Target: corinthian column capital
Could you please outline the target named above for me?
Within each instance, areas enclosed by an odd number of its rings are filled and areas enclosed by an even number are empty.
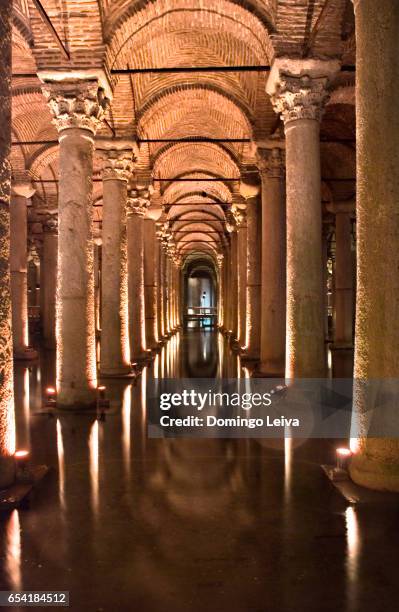
[[[323,61],[310,59],[302,60],[287,58],[278,58],[274,62],[267,85],[267,91],[270,95],[271,102],[276,112],[281,114],[285,123],[301,119],[309,119],[320,121],[322,116],[325,104],[329,97],[327,87],[331,78],[338,72],[340,65],[336,60]]]
[[[104,90],[100,87],[97,79],[88,79],[86,80],[74,79],[67,80],[53,81],[46,81],[41,88],[53,115],[53,121],[58,131],[61,132],[67,129],[74,128],[86,129],[94,134],[104,118],[105,111],[109,100],[106,96]]]
[[[257,148],[257,165],[262,178],[266,177],[271,178],[283,178],[285,173],[285,154],[283,150],[279,148]]]
[[[97,149],[96,153],[102,162],[102,177],[104,181],[109,180],[119,180],[128,182],[131,176],[133,169],[133,153],[131,149]]]
[[[134,189],[129,192],[127,203],[127,207],[126,211],[128,216],[135,215],[139,216],[144,217],[149,206],[150,206],[150,202],[149,193],[147,189]]]

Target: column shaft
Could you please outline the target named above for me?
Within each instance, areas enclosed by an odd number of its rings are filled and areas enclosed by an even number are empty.
[[[374,426],[384,425],[384,413],[390,409],[397,413],[397,381],[399,377],[399,248],[399,224],[398,205],[399,183],[399,115],[395,110],[399,103],[399,83],[397,65],[399,50],[399,4],[390,0],[382,0],[377,3],[370,0],[355,1],[357,72],[356,78],[357,144],[357,291],[354,377],[355,381],[352,437],[352,447],[355,452],[350,468],[351,477],[359,484],[377,489],[386,489],[399,492],[399,438],[374,438],[369,430],[372,421]],[[386,402],[390,390],[391,401]],[[393,381],[392,390],[387,386]],[[363,381],[372,381],[364,386]]]
[[[353,282],[352,263],[351,240],[351,220],[349,212],[337,212],[335,219],[336,253],[335,268],[335,318],[334,343],[336,347],[353,347]]]
[[[47,231],[45,228],[43,243],[43,248],[41,276],[41,289],[43,297],[42,304],[42,318],[43,332],[45,347],[49,349],[56,349],[56,299],[57,277],[57,263],[58,237],[56,231]]]
[[[101,356],[100,367],[102,375],[110,376],[127,375],[130,371],[130,350],[129,343],[128,310],[126,223],[127,184],[128,174],[125,169],[118,170],[106,167],[104,171],[103,184],[102,254],[102,281],[101,285],[102,299],[101,344]],[[121,163],[120,157],[115,157],[112,162],[117,159]],[[106,164],[112,161],[108,158]]]
[[[261,233],[260,214],[258,196],[256,196],[247,200],[247,286],[246,290],[247,294],[247,303],[246,340],[245,338],[246,351],[245,356],[249,359],[259,359],[260,351],[261,325]]]
[[[262,186],[262,233],[261,276],[262,280],[261,293],[261,324],[260,371],[271,376],[280,376],[284,374],[285,362],[286,327],[286,225],[283,159],[279,149],[265,152],[263,159],[264,164],[261,168]]]
[[[146,353],[145,321],[144,317],[145,313],[144,294],[144,253],[143,230],[144,220],[142,214],[134,213],[129,213],[127,220],[128,269],[129,311],[129,329],[131,358],[132,362],[143,359]]]
[[[23,196],[13,194],[11,200],[11,207],[10,224],[11,228],[10,243],[10,258],[11,280],[12,306],[12,319],[14,351],[16,357],[23,357],[25,349],[28,347],[28,323],[27,300],[27,199]]]
[[[238,331],[237,338],[240,348],[245,348],[246,336],[247,312],[247,230],[245,216],[238,230],[237,259],[238,287],[237,285],[238,314],[237,327]]]
[[[156,269],[156,227],[154,219],[146,218],[144,221],[144,278],[145,300],[145,316],[146,338],[146,346],[152,350],[157,347],[157,324],[156,320],[157,304],[157,292],[155,271]]]
[[[0,136],[0,335],[1,339],[0,350],[0,375],[1,379],[0,392],[0,488],[4,488],[12,484],[15,476],[15,467],[13,455],[15,451],[15,425],[13,387],[13,365],[12,350],[10,265],[9,261],[10,253],[10,210],[11,176],[10,154],[11,144],[11,44],[12,18],[12,0],[6,0],[1,4],[0,13],[0,37],[1,45],[0,68],[0,111],[1,117]]]
[[[229,331],[233,339],[237,339],[238,331],[238,273],[237,232],[233,231],[231,235],[230,253],[231,257],[230,266],[230,290],[231,302],[229,308],[230,312],[229,323]]]

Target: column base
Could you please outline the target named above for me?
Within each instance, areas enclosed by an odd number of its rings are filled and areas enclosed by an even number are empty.
[[[27,346],[26,347],[14,348],[14,359],[19,360],[32,360],[36,359],[40,356],[39,355],[38,351],[31,347]]]
[[[246,363],[254,364],[259,361],[259,355],[248,353],[244,351],[243,351],[241,355],[241,362],[245,364]]]
[[[270,363],[263,363],[261,362],[256,369],[254,373],[254,377],[265,378],[285,378],[285,369],[283,365],[274,364]]]
[[[399,455],[396,462],[379,460],[366,454],[360,453],[353,456],[349,467],[349,472],[350,476],[355,483],[359,485],[373,490],[394,492],[399,494]],[[390,442],[389,440],[380,440],[381,443]]]
[[[62,410],[70,411],[79,410],[88,410],[95,409],[97,405],[97,392],[95,388],[87,387],[74,387],[68,384],[57,382],[58,390],[56,402],[56,408]]]
[[[0,494],[0,511],[8,511],[23,506],[28,503],[30,494],[34,488],[48,472],[49,468],[44,465],[30,467],[27,477],[17,478],[15,472],[15,465],[14,468],[14,478],[12,483],[5,487],[1,487]]]

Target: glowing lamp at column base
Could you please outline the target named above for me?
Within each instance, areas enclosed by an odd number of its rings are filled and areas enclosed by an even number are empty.
[[[30,481],[31,479],[30,464],[29,466],[30,459],[30,455],[28,450],[24,450],[20,449],[22,450],[18,450],[14,453],[14,457],[16,469],[16,475],[17,481]]]
[[[57,396],[56,389],[53,387],[47,387],[45,391],[45,405],[48,406],[52,406],[52,407],[56,405],[56,394]]]
[[[347,469],[349,460],[352,455],[352,451],[348,448],[342,447],[336,449],[336,466],[338,469],[345,470]]]
[[[100,409],[108,408],[109,406],[109,401],[106,397],[106,387],[103,385],[101,385],[97,387],[97,411]],[[101,420],[105,420],[105,416],[103,412],[100,416]]]

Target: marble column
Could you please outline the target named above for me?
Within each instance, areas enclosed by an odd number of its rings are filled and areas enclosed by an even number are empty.
[[[397,59],[399,54],[399,4],[392,0],[355,0],[356,42],[357,185],[356,217],[357,221],[357,290],[352,438],[351,445],[354,454],[350,467],[350,473],[354,481],[366,487],[399,492],[399,440],[397,433],[399,358],[399,215],[399,116],[396,110],[399,103],[399,84]],[[383,426],[382,437],[373,436],[374,427]]]
[[[157,261],[156,244],[156,223],[154,219],[148,217],[144,219],[144,283],[145,307],[146,347],[152,350],[156,349],[158,345],[157,338],[157,295],[156,272]]]
[[[145,321],[144,270],[144,241],[143,237],[144,227],[144,218],[146,210],[149,204],[149,200],[136,190],[129,192],[127,212],[127,239],[128,261],[128,293],[129,315],[129,330],[131,361],[136,362],[142,361],[147,357],[146,346]]]
[[[13,338],[14,355],[15,359],[32,359],[38,356],[37,351],[29,347],[28,294],[27,272],[28,268],[27,237],[27,206],[34,192],[30,183],[12,184],[12,189],[10,213],[10,259],[11,281]]]
[[[229,327],[228,332],[232,339],[237,339],[238,331],[238,276],[237,269],[238,265],[237,240],[237,232],[235,228],[230,235],[231,240],[230,247],[230,285],[229,294],[231,298],[231,302],[229,308]]]
[[[246,325],[245,348],[244,358],[248,360],[256,360],[260,358],[261,321],[261,222],[259,194],[246,198],[247,210],[247,258],[246,314],[247,318]]]
[[[162,343],[165,335],[163,322],[164,316],[164,284],[163,280],[164,272],[164,265],[163,250],[162,246],[161,237],[157,231],[156,247],[158,254],[158,259],[157,280],[157,301],[158,311],[157,316],[157,330],[158,340]]]
[[[95,319],[94,294],[92,216],[92,187],[94,135],[103,117],[106,104],[104,92],[96,79],[83,81],[66,80],[47,82],[42,86],[55,120],[59,134],[59,217],[57,309],[57,404],[62,408],[90,405],[95,402],[95,390],[97,383],[95,340]]]
[[[261,317],[260,372],[268,376],[283,377],[285,370],[286,329],[286,218],[284,169],[284,155],[281,149],[275,146],[271,148],[258,148],[258,165],[261,178],[262,222],[261,280]]]
[[[57,212],[46,216],[43,225],[43,245],[41,265],[41,280],[42,304],[42,322],[43,334],[45,349],[56,349],[56,300],[57,278],[58,227],[58,223]]]
[[[162,297],[163,302],[162,306],[163,320],[163,334],[166,339],[168,335],[168,328],[167,295],[168,288],[167,269],[167,257],[164,245],[162,245],[161,255],[162,259],[162,282],[163,286]]]
[[[7,487],[15,480],[15,467],[13,455],[15,451],[15,424],[13,386],[13,366],[11,321],[12,317],[11,307],[10,258],[10,209],[11,187],[11,167],[10,163],[11,141],[11,60],[12,4],[11,0],[4,0],[1,5],[0,12],[0,114],[1,118],[0,135],[0,335],[1,339],[0,350],[0,489]]]
[[[225,267],[224,260],[224,256],[222,253],[218,253],[216,257],[217,267],[217,280],[218,284],[217,289],[217,317],[218,315],[217,324],[218,328],[223,329],[224,323],[224,271]]]
[[[127,251],[126,238],[126,217],[127,185],[132,169],[132,150],[128,148],[124,149],[111,149],[97,149],[97,154],[103,161],[103,205],[102,228],[102,271],[101,294],[102,309],[101,318],[101,346],[100,371],[102,376],[117,377],[131,374],[128,317]]]
[[[326,372],[326,356],[324,336],[321,225],[321,180],[320,157],[320,123],[324,102],[328,98],[327,87],[329,80],[339,69],[339,63],[335,61],[307,60],[294,60],[279,58],[274,62],[267,86],[275,110],[281,114],[284,122],[286,143],[287,289],[286,379],[307,377],[322,378]]]
[[[240,210],[240,217],[237,232],[237,303],[238,307],[237,312],[237,345],[240,350],[245,350],[246,336],[247,312],[246,308],[247,304],[246,296],[247,288],[247,231],[246,214],[244,210]]]

